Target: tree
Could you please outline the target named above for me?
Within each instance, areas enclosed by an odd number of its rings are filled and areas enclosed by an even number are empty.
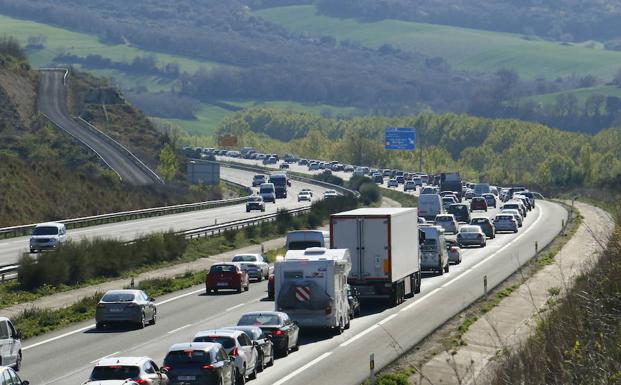
[[[162,149],[159,156],[160,164],[158,170],[163,180],[167,182],[172,180],[175,176],[177,172],[178,165],[178,161],[175,153],[172,147],[167,143]]]
[[[618,87],[621,87],[621,68],[619,68],[616,73],[613,79],[612,83]]]

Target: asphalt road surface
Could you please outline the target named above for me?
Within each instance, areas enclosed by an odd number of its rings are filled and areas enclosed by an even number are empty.
[[[399,356],[483,294],[483,277],[487,276],[489,287],[497,285],[533,256],[536,241],[541,248],[550,242],[561,229],[561,222],[568,214],[559,204],[538,200],[536,209],[530,212],[518,234],[500,234],[485,247],[465,250],[461,265],[451,265],[448,275],[424,277],[421,293],[397,307],[387,308],[380,302],[363,303],[362,315],[352,321],[351,328],[341,335],[334,337],[329,333],[315,332],[302,334],[300,350],[276,361],[275,365],[262,373],[252,383],[259,385],[359,384],[369,373],[369,355],[374,352],[376,368],[381,368]],[[60,384],[80,384],[86,379],[94,363],[106,356],[149,356],[161,363],[169,347],[176,342],[188,342],[197,331],[235,324],[243,312],[273,309],[273,302],[266,300],[266,282],[251,284],[250,292],[205,296],[203,285],[159,298],[158,324],[141,330],[122,329],[95,331],[93,320],[25,342],[22,377],[37,385]]]
[[[296,181],[292,181],[292,185],[288,190],[288,197],[284,199],[277,199],[276,204],[266,203],[266,212],[253,211],[247,214],[243,204],[177,214],[147,218],[95,226],[72,230],[68,230],[68,235],[70,239],[102,237],[115,238],[125,240],[130,240],[151,232],[172,230],[179,231],[208,226],[216,223],[222,223],[276,212],[280,207],[289,209],[308,206],[308,202],[297,203],[297,194],[303,188],[310,188],[315,192],[314,199],[320,198],[325,188]],[[19,237],[0,241],[0,265],[7,265],[17,262],[20,254],[27,251],[29,243],[29,237]],[[225,167],[221,167],[221,178],[250,187],[254,173]]]
[[[93,150],[101,157],[108,166],[118,173],[124,182],[135,185],[143,185],[155,183],[154,176],[136,165],[129,154],[106,141],[89,129],[83,127],[70,116],[66,104],[66,87],[64,83],[65,71],[40,71],[41,75],[38,104],[39,111],[49,119],[53,124],[62,129]]]

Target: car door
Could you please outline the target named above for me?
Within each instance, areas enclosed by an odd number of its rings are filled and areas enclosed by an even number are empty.
[[[21,347],[21,343],[20,338],[15,328],[10,321],[7,321],[7,325],[9,337],[10,342],[11,340],[10,351],[10,356],[13,357],[13,362],[16,362],[20,353]]]
[[[3,365],[11,365],[14,363],[14,359],[11,353],[13,349],[13,341],[9,334],[9,329],[6,321],[2,320],[0,323],[0,357]]]
[[[150,320],[153,318],[154,312],[153,303],[145,292],[141,292],[141,302],[142,302],[146,320]]]
[[[251,340],[247,337],[245,333],[241,333],[237,338],[237,342],[240,348],[244,353],[246,361],[246,367],[249,372],[256,366],[256,360],[257,356],[256,351],[253,345]]]
[[[228,355],[222,347],[216,352],[216,358],[217,362],[222,362],[222,369],[220,374],[222,379],[222,384],[233,385],[234,381],[234,374],[233,363],[230,359]]]

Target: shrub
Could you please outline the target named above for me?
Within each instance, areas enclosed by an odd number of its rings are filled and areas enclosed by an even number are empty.
[[[233,230],[225,230],[223,233],[223,235],[227,243],[228,242],[230,244],[234,244],[236,238],[237,232]]]
[[[379,187],[375,183],[371,182],[365,182],[360,186],[359,191],[361,195],[360,198],[365,205],[368,205],[377,202],[381,199],[381,195]]]
[[[408,377],[404,374],[399,373],[395,374],[391,373],[391,374],[382,375],[378,377],[376,381],[376,385],[409,385],[410,383]]]
[[[273,224],[269,222],[264,222],[260,224],[259,230],[261,237],[266,237],[272,234],[273,228]]]
[[[253,226],[248,226],[244,228],[244,232],[246,239],[253,239],[257,234],[257,227],[252,225]]]
[[[292,214],[288,210],[284,209],[279,209],[277,213],[276,224],[277,230],[279,234],[284,234],[289,229],[293,227],[294,218]]]

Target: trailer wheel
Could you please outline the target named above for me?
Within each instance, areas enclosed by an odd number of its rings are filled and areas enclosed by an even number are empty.
[[[417,294],[421,292],[422,275],[421,272],[417,272],[416,286],[415,293]]]

